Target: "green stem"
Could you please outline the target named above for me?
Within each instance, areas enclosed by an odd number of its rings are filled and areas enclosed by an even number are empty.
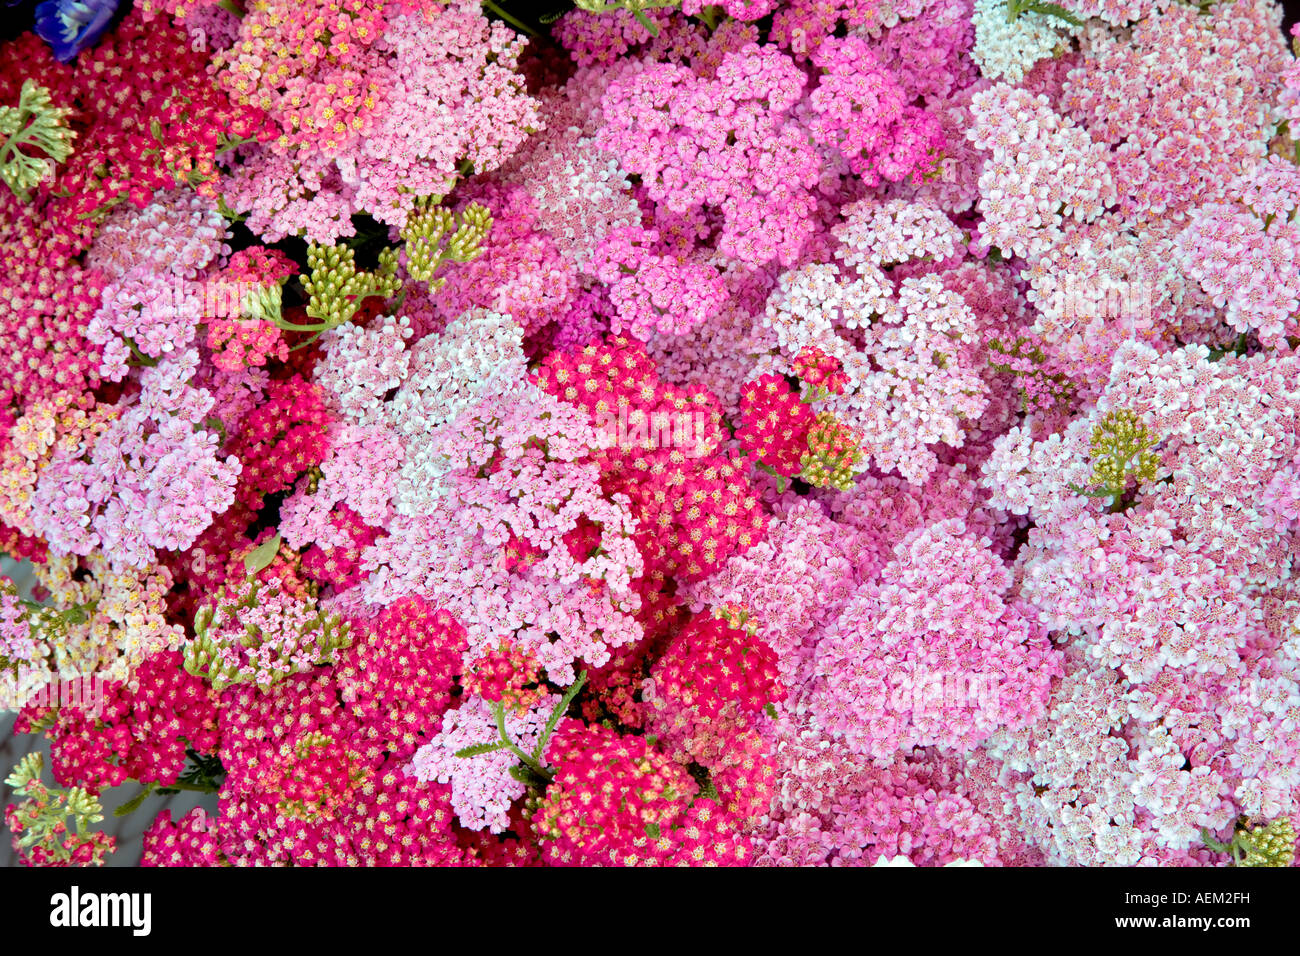
[[[179,781],[173,784],[158,788],[159,794],[168,794],[174,791],[189,791],[203,793],[216,793],[220,791],[220,786],[210,786],[198,784],[184,783]]]
[[[483,4],[486,8],[506,22],[517,29],[527,34],[531,37],[537,37],[540,35],[529,26],[506,12],[497,4],[489,0],[484,0]]]
[[[635,18],[647,29],[652,37],[658,37],[660,32],[658,26],[646,16],[643,10],[637,8],[634,12]]]
[[[128,345],[135,359],[139,366],[148,367],[156,367],[158,363],[157,359],[145,355],[136,345],[133,340],[129,338],[123,339]]]
[[[565,693],[560,702],[558,702],[539,738],[533,757],[540,762],[551,736],[570,705],[586,683],[587,675],[585,669],[579,675],[577,680]]]
[[[114,816],[121,817],[131,814],[141,805],[148,796],[156,790],[156,783],[151,783],[144,786],[140,793],[114,810]]]
[[[544,768],[539,761],[523,751],[511,740],[505,727],[504,702],[495,702],[492,707],[497,727],[501,740],[511,752],[519,758],[521,762],[540,777],[548,781],[553,779],[553,774]]]
[[[325,322],[297,324],[280,318],[275,324],[280,329],[287,332],[296,332],[300,333],[313,332],[322,333],[345,323],[326,320]]]

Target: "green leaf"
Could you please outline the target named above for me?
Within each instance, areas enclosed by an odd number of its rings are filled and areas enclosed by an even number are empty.
[[[512,766],[509,772],[512,777],[534,790],[543,790],[551,781],[546,777],[538,773],[523,763]]]
[[[1074,26],[1082,27],[1085,23],[1072,13],[1056,3],[1044,2],[1033,2],[1026,8],[1030,11],[1060,19]]]
[[[771,718],[776,719],[778,716],[774,703],[768,702],[765,707],[765,711]]]
[[[134,797],[130,800],[116,808],[113,812],[115,817],[123,817],[129,815],[139,808],[146,798],[152,794],[156,785],[152,783],[147,785]]]
[[[240,222],[245,220],[249,217],[247,213],[243,214],[238,213],[229,207],[222,196],[218,195],[218,212],[225,218],[233,222]]]
[[[540,761],[551,736],[559,721],[567,711],[569,706],[585,684],[588,675],[584,669],[580,674],[577,680],[568,690],[552,712],[535,749],[533,755],[535,760]]]
[[[1082,487],[1069,482],[1068,487],[1077,494],[1089,497],[1104,498],[1114,496],[1112,491],[1105,489],[1095,489]]]
[[[245,568],[250,575],[258,573],[269,565],[274,559],[281,545],[281,535],[277,532],[272,538],[268,539],[251,551],[244,559]]]
[[[1202,841],[1207,847],[1216,852],[1223,853],[1229,853],[1232,849],[1232,844],[1224,843],[1219,841],[1210,835],[1209,831],[1203,828],[1201,832]]]
[[[658,840],[661,835],[660,827],[654,823],[650,823],[646,825],[645,831],[648,838],[652,840]]]
[[[498,750],[505,749],[506,743],[502,741],[494,741],[469,746],[454,752],[454,756],[460,758],[469,758],[487,754]]]

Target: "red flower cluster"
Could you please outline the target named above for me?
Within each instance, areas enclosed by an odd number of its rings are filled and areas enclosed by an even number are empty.
[[[802,401],[780,375],[771,372],[746,384],[741,393],[740,407],[742,423],[735,436],[746,450],[754,453],[760,462],[782,476],[792,477],[800,470],[800,458],[807,450],[808,433],[814,422],[815,414],[810,406]]]
[[[217,696],[205,682],[185,671],[178,651],[164,651],[146,659],[136,672],[139,688],[133,691],[119,683],[89,686],[79,703],[67,702],[56,708],[30,706],[21,711],[15,722],[15,731],[29,734],[45,726],[51,741],[52,768],[56,781],[65,786],[79,786],[94,794],[132,779],[142,784],[157,783],[165,786],[176,782],[186,763],[187,747],[208,754],[217,746]]]
[[[539,387],[590,412],[600,428],[615,439],[602,457],[604,491],[628,495],[640,528],[636,541],[646,561],[646,579],[676,577],[684,581],[697,580],[720,568],[731,555],[747,550],[765,534],[766,522],[739,456],[719,452],[721,417],[715,397],[703,387],[679,388],[663,383],[640,342],[623,337],[611,337],[576,351],[557,351],[548,356],[535,376]]]
[[[232,442],[231,451],[244,463],[236,493],[238,502],[257,508],[263,496],[290,488],[299,475],[322,461],[328,449],[327,431],[331,417],[323,402],[319,387],[296,375],[286,381],[273,381],[268,388],[266,399],[244,419],[238,437]]]

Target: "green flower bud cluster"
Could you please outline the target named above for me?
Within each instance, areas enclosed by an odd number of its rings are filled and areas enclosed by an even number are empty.
[[[712,612],[714,617],[723,620],[732,628],[743,631],[752,637],[757,635],[759,624],[758,620],[752,611],[745,607],[737,604],[725,604],[715,608]]]
[[[265,582],[251,576],[236,585],[222,586],[215,601],[200,608],[195,615],[195,637],[184,648],[184,662],[187,672],[208,680],[218,692],[233,684],[250,683],[264,691],[288,677],[318,664],[333,663],[335,652],[352,644],[348,624],[337,614],[325,613],[308,594],[305,600],[285,594],[278,579]]]
[[[21,759],[5,781],[23,801],[6,810],[6,825],[13,834],[15,848],[26,862],[35,865],[102,865],[106,855],[114,849],[114,839],[91,827],[103,820],[102,807],[98,799],[79,786],[66,789],[46,787],[40,780],[44,762],[42,753],[31,753]]]
[[[309,274],[303,278],[302,285],[309,298],[307,315],[320,321],[309,324],[296,324],[279,317],[274,324],[287,331],[321,333],[350,321],[367,297],[391,298],[400,291],[401,283],[396,275],[398,258],[396,250],[388,247],[380,251],[378,267],[374,272],[357,271],[354,250],[344,245],[324,246],[313,243],[308,246]]]
[[[1107,413],[1093,429],[1090,451],[1093,462],[1091,485],[1096,495],[1118,498],[1124,494],[1131,478],[1141,483],[1154,481],[1157,477],[1160,461],[1159,455],[1151,450],[1157,443],[1157,439],[1141,422],[1136,414],[1128,410],[1121,409]]]
[[[250,318],[278,325],[282,320],[282,285],[276,284],[255,287],[246,293],[242,306],[243,314]]]
[[[477,203],[471,203],[458,217],[447,209],[434,205],[430,198],[420,199],[401,234],[406,243],[407,271],[413,279],[428,283],[430,293],[436,292],[445,282],[445,278],[433,278],[444,262],[468,262],[480,255],[482,243],[492,226],[493,218],[488,208]]]
[[[30,198],[29,191],[41,182],[53,176],[55,164],[66,160],[72,153],[72,143],[76,135],[65,120],[73,111],[69,108],[54,106],[49,91],[28,79],[22,85],[18,107],[0,106],[0,135],[6,138],[0,149],[0,177],[16,195],[25,200]],[[23,151],[21,147],[31,147],[44,153],[45,157],[33,156]]]
[[[78,629],[93,617],[97,606],[95,601],[65,609],[59,609],[20,597],[12,581],[0,580],[0,590],[16,601],[28,628],[26,646],[16,644],[9,646],[9,653],[0,653],[0,709],[17,709],[31,692],[58,678],[61,667],[76,666],[72,660],[85,642]]]
[[[1246,867],[1289,867],[1294,862],[1296,834],[1290,818],[1280,817],[1265,825],[1238,831],[1234,842],[1239,843],[1244,855],[1235,865]]]
[[[862,464],[863,456],[856,436],[850,427],[839,422],[831,412],[819,412],[808,436],[808,451],[801,456],[801,470],[799,477],[816,487],[827,487],[842,491],[852,489],[855,474]]]

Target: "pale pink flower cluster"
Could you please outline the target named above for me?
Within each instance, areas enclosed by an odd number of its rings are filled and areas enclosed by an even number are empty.
[[[976,147],[989,153],[979,180],[981,221],[978,234],[983,241],[1004,251],[1031,260],[1042,254],[1059,234],[1066,216],[1080,222],[1091,221],[1116,202],[1117,195],[1104,144],[1094,142],[1087,130],[1053,110],[1048,98],[1003,83],[974,95],[971,106],[972,123],[966,135]]]
[[[886,761],[901,749],[935,745],[967,751],[999,729],[1025,727],[1044,712],[1052,677],[1061,673],[1061,663],[1045,637],[1005,596],[1013,580],[1010,571],[988,549],[989,542],[968,534],[962,521],[953,519],[917,531],[895,547],[895,559],[882,571],[879,583],[865,585],[846,606],[817,649],[817,673],[826,682],[812,704],[816,721],[853,751]]]
[[[211,395],[186,383],[198,358],[192,350],[146,371],[138,401],[126,402],[89,448],[66,449],[55,455],[38,480],[32,508],[37,530],[57,553],[87,555],[99,548],[112,555],[115,566],[147,567],[153,563],[155,550],[185,550],[234,499],[234,488],[242,466],[235,456],[221,457],[216,433],[201,427],[212,405]]]
[[[1270,161],[1235,181],[1230,192],[1241,199],[1239,204],[1204,204],[1194,212],[1186,229],[1178,235],[1177,249],[1180,262],[1220,308],[1226,306],[1226,322],[1239,331],[1255,331],[1264,345],[1281,346],[1300,331],[1295,315],[1300,305],[1300,225],[1293,221],[1294,211],[1300,204],[1300,179],[1294,166],[1272,156]]]
[[[329,59],[317,63],[305,53],[297,62],[308,72],[279,89],[280,76],[262,76],[262,97],[298,104],[303,111],[320,111],[325,127],[314,137],[295,127],[280,140],[241,148],[223,185],[223,194],[234,209],[248,214],[248,225],[269,242],[300,233],[313,242],[329,243],[355,232],[349,217],[363,211],[397,227],[404,225],[417,197],[447,194],[463,174],[462,160],[478,173],[496,169],[541,125],[536,102],[526,93],[517,66],[525,39],[500,22],[490,22],[473,0],[407,9],[398,2],[379,4],[373,12],[384,32],[375,39],[359,31]],[[241,92],[260,71],[259,51],[271,44],[276,57],[303,43],[291,33],[275,48],[277,29],[292,29],[298,10],[275,10],[269,6],[244,20],[241,35],[228,52],[223,82]],[[358,14],[350,9],[340,22]]]
[[[872,200],[863,200],[847,205],[839,211],[845,221],[831,231],[843,246],[836,255],[850,267],[865,263],[880,267],[888,267],[909,259],[931,257],[939,261],[953,256],[964,239],[962,233],[938,207],[928,203],[895,199],[883,203]]]
[[[526,784],[510,774],[510,769],[520,763],[518,756],[504,747],[482,754],[457,757],[456,752],[474,746],[499,742],[501,737],[490,702],[475,695],[443,715],[441,730],[417,751],[408,766],[408,771],[418,779],[451,784],[451,804],[461,825],[469,829],[500,833],[510,827],[509,812],[513,803],[526,793]],[[554,695],[546,695],[521,713],[508,706],[504,711],[504,728],[512,743],[525,753],[531,754],[536,747],[551,711],[560,699]]]

